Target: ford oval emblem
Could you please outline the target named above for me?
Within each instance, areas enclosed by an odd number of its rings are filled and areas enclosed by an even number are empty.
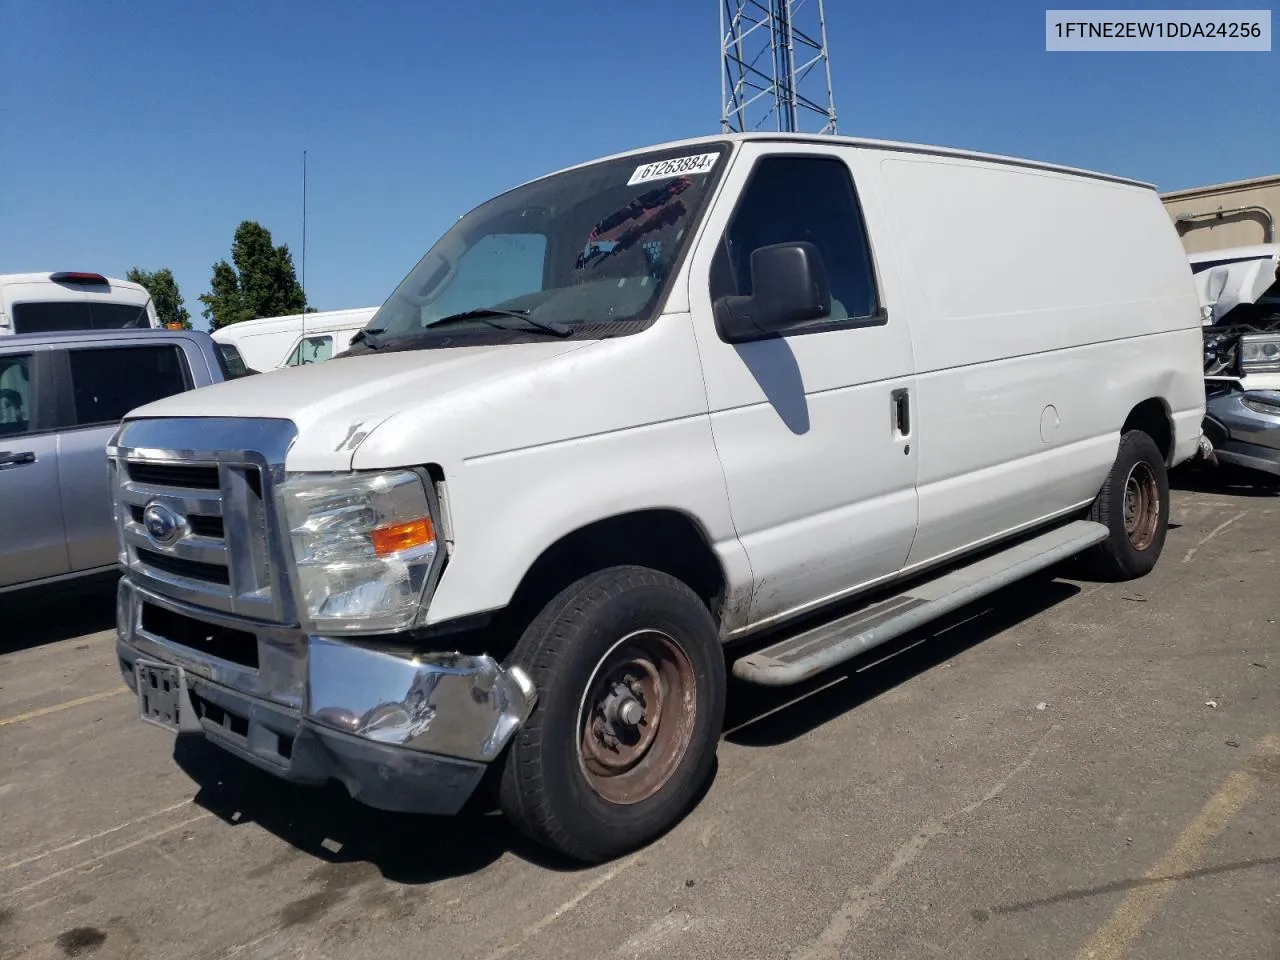
[[[153,501],[146,506],[143,513],[142,521],[149,538],[159,546],[171,546],[180,536],[183,523],[181,518],[171,509],[163,503]]]

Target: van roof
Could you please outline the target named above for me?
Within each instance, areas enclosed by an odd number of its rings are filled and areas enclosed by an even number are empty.
[[[288,327],[299,323],[305,317],[306,325],[340,322],[345,319],[358,319],[361,323],[378,310],[377,306],[327,311],[319,311],[310,313],[258,318],[238,322],[219,328],[218,332],[234,329],[238,331],[255,331],[268,330],[276,326]]]
[[[78,282],[70,279],[64,280],[54,280],[54,277],[67,272],[62,270],[51,272],[35,272],[0,274],[0,285],[31,283],[65,283],[74,284]],[[131,281],[115,278],[100,274],[95,275],[101,277],[113,288],[121,288],[137,292],[144,296],[148,295],[146,289],[141,285]]]
[[[769,132],[754,133],[726,133],[648,145],[579,163],[545,175],[550,176],[594,163],[661,150],[730,142],[779,142],[850,146],[895,152],[946,156],[1025,167],[1102,180],[1154,190],[1156,186],[1147,182],[1069,166],[962,149],[903,142],[833,135]]]

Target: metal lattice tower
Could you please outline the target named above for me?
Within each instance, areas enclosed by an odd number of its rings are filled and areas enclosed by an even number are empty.
[[[836,134],[836,120],[822,0],[721,0],[722,128],[726,133],[770,130],[801,133],[803,120],[821,121],[819,133]]]

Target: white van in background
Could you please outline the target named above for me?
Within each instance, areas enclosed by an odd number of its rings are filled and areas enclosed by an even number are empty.
[[[217,343],[235,345],[248,368],[260,371],[323,362],[346,350],[356,332],[363,328],[376,311],[377,307],[370,307],[255,319],[240,322],[215,330],[212,335]]]
[[[79,331],[161,326],[148,291],[137,283],[85,272],[32,273],[0,274],[0,335],[43,333],[66,330]]]

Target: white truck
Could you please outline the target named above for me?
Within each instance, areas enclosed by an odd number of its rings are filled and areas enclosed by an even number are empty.
[[[640,847],[682,818],[713,769],[730,673],[753,684],[792,685],[1061,559],[1088,551],[1104,577],[1140,578],[1158,562],[1170,509],[1166,470],[1197,452],[1205,405],[1199,303],[1175,229],[1150,185],[1036,162],[930,147],[830,137],[738,135],[669,143],[576,166],[506,191],[460,218],[414,267],[347,353],[326,364],[242,379],[134,410],[110,445],[120,525],[119,664],[146,720],[207,739],[278,776],[302,782],[340,781],[355,798],[380,809],[451,814],[461,808],[488,772],[505,815],[537,841],[588,862]]]

